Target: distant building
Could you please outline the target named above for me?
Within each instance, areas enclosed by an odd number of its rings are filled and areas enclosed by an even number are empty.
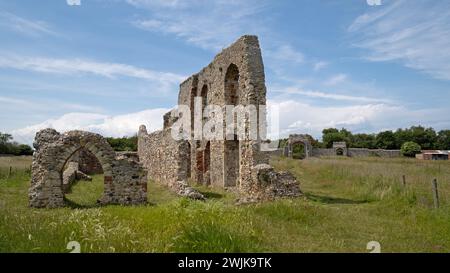
[[[448,160],[449,158],[449,151],[437,150],[422,150],[422,152],[421,153],[416,155],[417,160],[418,159],[425,160]]]

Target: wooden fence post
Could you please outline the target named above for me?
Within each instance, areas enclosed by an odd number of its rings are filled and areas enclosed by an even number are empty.
[[[11,176],[12,172],[12,166],[10,166],[9,169],[8,176],[8,180]]]
[[[438,189],[437,180],[435,177],[432,182],[433,193],[434,203],[435,208],[439,208],[439,198]]]
[[[402,181],[403,187],[406,187],[406,176],[404,175],[402,175]]]

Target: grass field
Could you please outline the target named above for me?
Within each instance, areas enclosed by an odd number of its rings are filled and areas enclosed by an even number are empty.
[[[303,161],[275,157],[271,162],[278,170],[291,170],[300,181],[304,196],[296,199],[287,199],[260,204],[238,206],[234,205],[235,196],[230,192],[199,187],[210,198],[205,202],[178,198],[161,185],[149,183],[149,205],[133,207],[113,206],[97,207],[96,202],[102,191],[102,175],[95,176],[92,182],[80,182],[73,186],[72,193],[67,195],[69,207],[58,209],[30,209],[27,204],[27,193],[30,177],[30,158],[10,158],[0,157],[0,252],[69,252],[66,248],[67,243],[74,240],[80,242],[82,252],[368,252],[366,246],[369,241],[380,241],[382,252],[450,252],[450,162],[418,161],[414,159],[346,158],[326,158]],[[441,205],[439,209],[434,209],[431,182],[434,177],[438,180]],[[406,188],[402,184],[402,175],[406,175]],[[13,166],[11,175],[9,175],[9,166]]]

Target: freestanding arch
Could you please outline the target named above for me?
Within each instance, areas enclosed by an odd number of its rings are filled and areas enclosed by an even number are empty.
[[[333,145],[334,155],[339,156],[348,156],[348,149],[346,143],[347,142],[333,142]]]
[[[64,167],[73,154],[81,149],[85,149],[91,152],[99,161],[102,167],[104,174],[104,192],[102,197],[98,201],[102,204],[138,204],[147,202],[147,187],[146,174],[142,169],[138,163],[127,159],[117,159],[114,151],[105,139],[101,135],[82,131],[72,131],[62,134],[53,129],[40,130],[36,135],[34,145],[36,150],[33,156],[32,171],[32,178],[29,193],[29,202],[31,207],[61,207],[65,205],[62,181],[62,176]]]
[[[294,145],[298,143],[302,143],[304,146],[305,159],[308,159],[311,155],[312,157],[312,146],[310,142],[308,137],[305,135],[301,135],[293,134],[295,135],[290,135],[288,141],[285,152],[285,156],[292,157],[293,157],[293,151]]]

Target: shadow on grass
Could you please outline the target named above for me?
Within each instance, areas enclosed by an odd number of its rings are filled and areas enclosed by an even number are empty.
[[[207,199],[220,199],[224,197],[224,195],[219,193],[208,191],[201,191],[199,190],[200,193],[204,195]]]
[[[64,196],[65,205],[66,203],[67,207],[74,209],[82,209],[97,208],[103,206],[103,205],[98,202],[94,204],[79,204],[65,197]]]
[[[65,205],[66,203],[67,207],[74,209],[84,209],[97,208],[111,206],[123,206],[125,205],[115,204],[102,204],[98,201],[94,204],[80,204],[73,201],[65,197],[64,196]],[[137,205],[133,205],[133,207],[144,206],[157,206],[157,203],[152,202],[148,201],[147,203]]]
[[[343,198],[332,197],[328,196],[324,196],[307,193],[305,193],[306,198],[309,200],[325,204],[362,204],[371,202],[367,200],[354,200]]]

